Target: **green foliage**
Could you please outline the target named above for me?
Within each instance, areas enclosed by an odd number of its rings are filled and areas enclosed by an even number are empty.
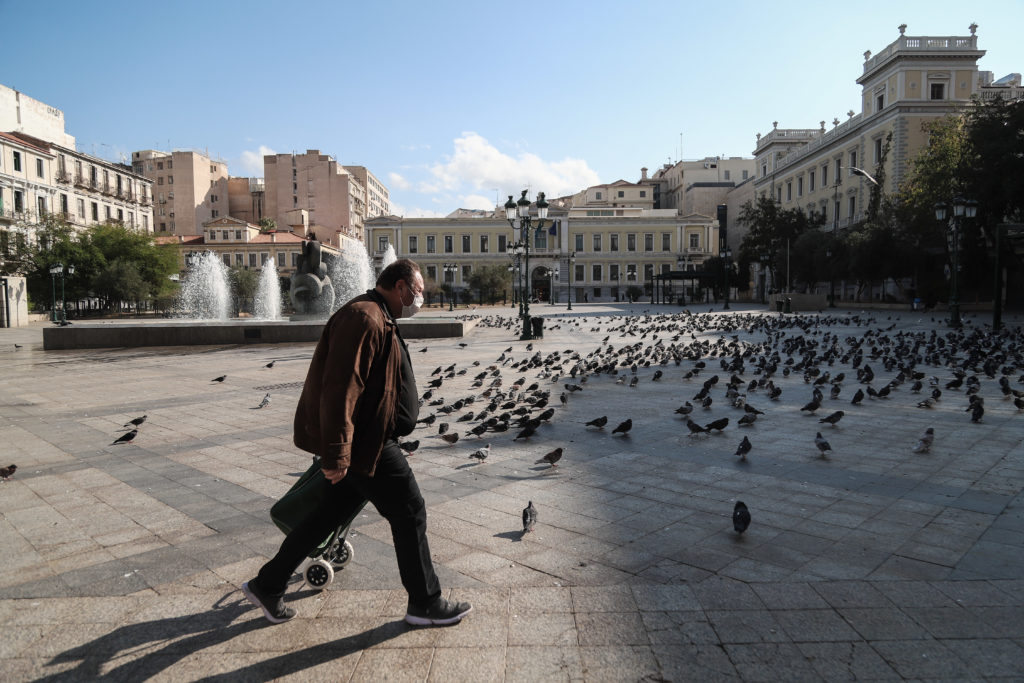
[[[126,259],[118,258],[102,266],[92,278],[92,285],[95,292],[98,296],[110,302],[127,303],[137,303],[150,298],[152,288],[140,272],[136,263]]]
[[[255,297],[259,283],[259,275],[258,271],[237,266],[232,266],[229,270],[229,281],[234,298],[234,306],[236,315],[243,310],[251,310],[251,304]]]
[[[644,296],[644,289],[637,285],[631,285],[626,288],[625,294],[628,299],[634,301],[638,300]]]
[[[261,232],[270,232],[276,230],[277,225],[275,220],[268,217],[263,217],[258,223]]]
[[[773,273],[773,282],[781,283],[778,273],[786,270],[787,248],[791,262],[790,267],[797,273],[802,268],[812,268],[809,264],[793,263],[793,246],[801,236],[810,231],[818,230],[824,221],[823,216],[819,214],[808,215],[799,208],[781,209],[776,201],[768,197],[760,197],[754,202],[748,202],[741,210],[738,220],[747,227],[748,231],[741,244],[740,257],[748,262],[755,261],[766,262]]]
[[[475,269],[469,280],[469,287],[481,295],[481,300],[493,300],[502,290],[507,290],[511,282],[511,274],[505,266],[495,265],[487,265]]]

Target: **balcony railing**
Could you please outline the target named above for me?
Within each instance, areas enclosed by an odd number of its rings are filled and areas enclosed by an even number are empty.
[[[87,186],[93,190],[100,190],[100,182],[96,179],[90,179]]]
[[[108,195],[113,195],[114,191],[113,187],[108,183],[102,183],[101,193]]]
[[[56,180],[61,183],[68,184],[71,182],[71,175],[65,170],[58,170],[56,174]]]
[[[88,185],[88,180],[84,176],[80,175],[74,175],[74,183],[76,186],[87,187]]]

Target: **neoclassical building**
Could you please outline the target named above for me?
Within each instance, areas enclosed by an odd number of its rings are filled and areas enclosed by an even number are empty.
[[[628,286],[637,285],[648,291],[653,275],[678,270],[695,270],[718,252],[718,224],[712,217],[696,214],[680,217],[675,210],[649,209],[648,197],[640,197],[635,185],[620,180],[623,193],[622,202],[607,202],[607,191],[618,200],[619,184],[596,186],[579,194],[582,206],[552,205],[543,229],[535,230],[531,240],[527,291],[542,301],[566,302],[570,294],[573,302],[618,300],[625,297]],[[448,283],[458,290],[467,288],[474,270],[489,265],[513,267],[517,259],[511,247],[520,238],[518,220],[514,230],[503,216],[472,218],[418,218],[387,216],[366,221],[367,244],[377,263],[392,246],[397,256],[411,258],[419,262],[426,280],[439,284]],[[640,206],[631,206],[626,191],[636,191]]]

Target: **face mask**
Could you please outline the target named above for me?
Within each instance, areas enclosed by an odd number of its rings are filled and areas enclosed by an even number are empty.
[[[411,305],[406,305],[403,300],[403,306],[399,318],[411,318],[418,312],[424,303],[424,299],[422,295],[414,295],[414,297]]]

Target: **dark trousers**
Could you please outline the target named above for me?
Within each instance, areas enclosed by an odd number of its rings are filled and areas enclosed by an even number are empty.
[[[330,487],[330,493],[285,539],[276,556],[262,567],[256,580],[261,591],[273,595],[284,594],[289,579],[305,558],[341,524],[352,517],[366,501],[370,501],[390,525],[402,582],[412,604],[425,607],[441,596],[441,589],[433,567],[426,535],[426,508],[415,478],[405,456],[394,441],[386,444],[373,478],[350,472],[344,479]]]

